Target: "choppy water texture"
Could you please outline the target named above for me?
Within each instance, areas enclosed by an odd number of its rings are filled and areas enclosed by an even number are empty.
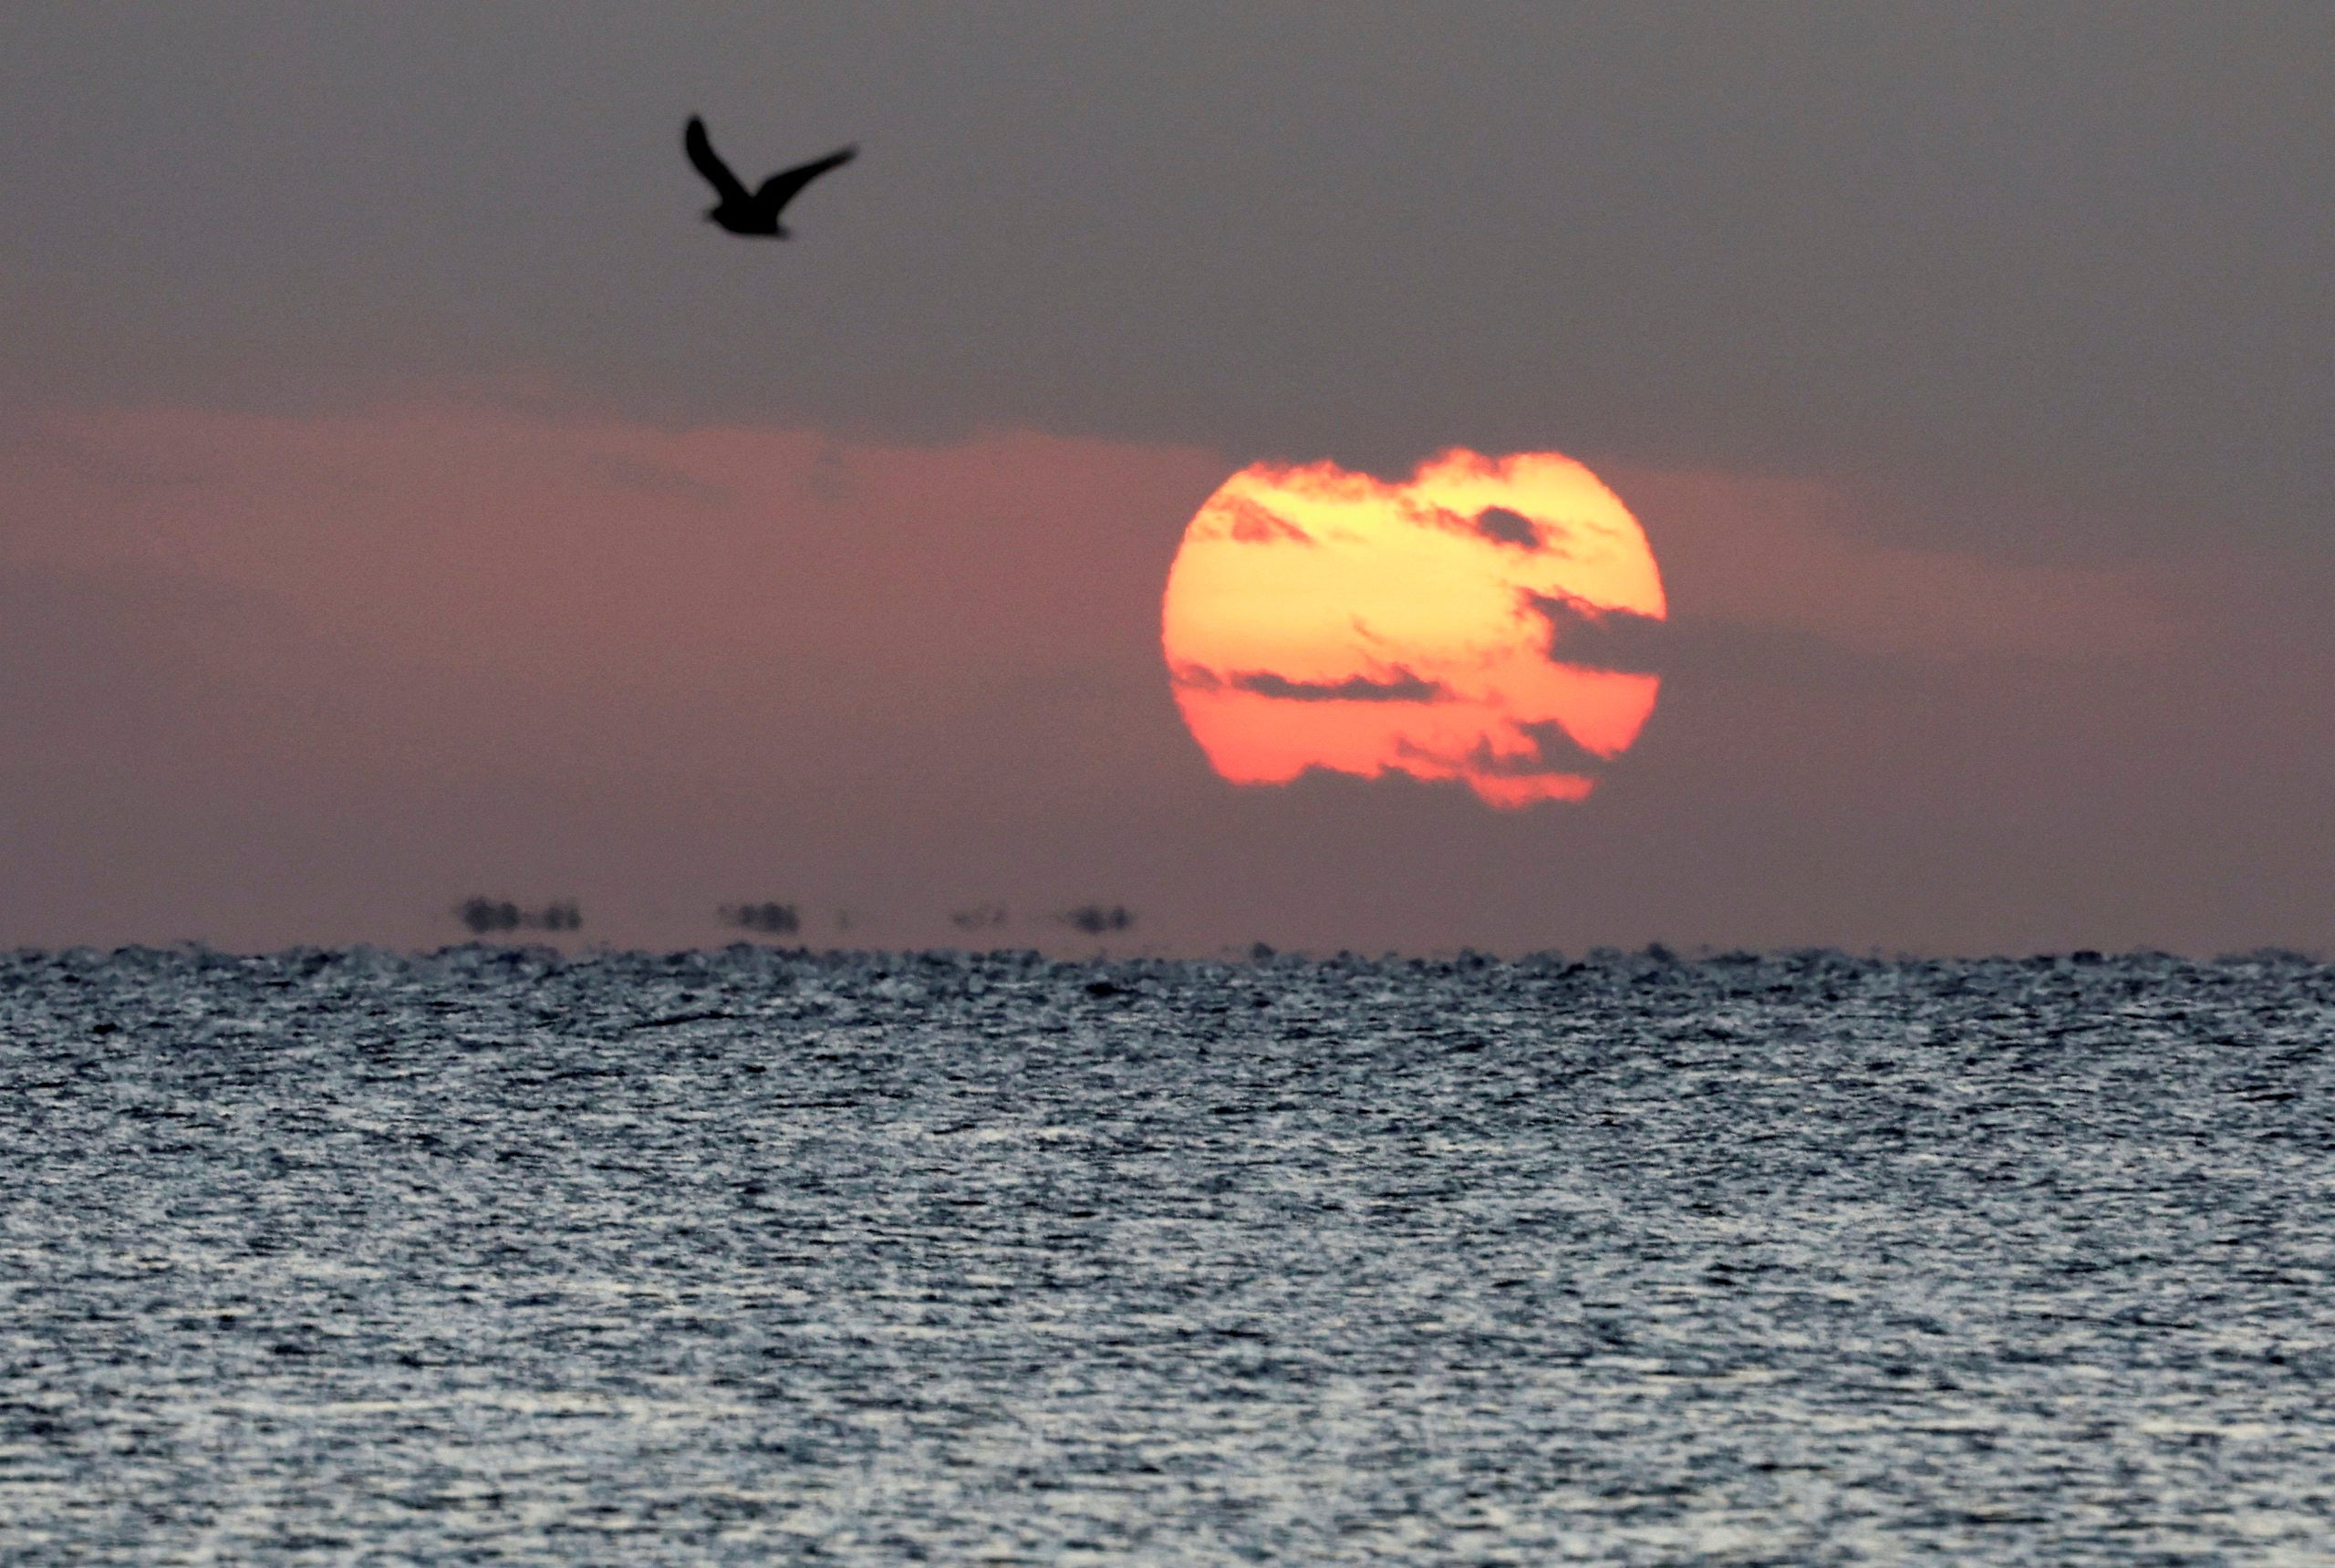
[[[0,1551],[9,1563],[339,1560],[1676,1563],[2330,1561],[2335,1493],[2330,1077],[2335,971],[2297,961],[1882,964],[1823,955],[1697,962],[1059,964],[1019,957],[600,956],[461,950],[430,957],[166,953],[0,957]]]

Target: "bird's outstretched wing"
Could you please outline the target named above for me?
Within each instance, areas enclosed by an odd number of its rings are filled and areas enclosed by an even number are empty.
[[[852,160],[856,154],[856,146],[848,146],[820,159],[773,175],[763,182],[755,196],[756,202],[775,215],[809,183],[819,176]]]
[[[712,149],[701,118],[691,116],[685,130],[684,145],[688,158],[698,172],[714,187],[722,202],[746,202],[748,194],[742,183]]]

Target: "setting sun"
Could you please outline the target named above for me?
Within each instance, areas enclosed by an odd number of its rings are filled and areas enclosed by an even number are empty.
[[[1650,654],[1666,604],[1656,565],[1637,521],[1586,467],[1557,453],[1521,453],[1495,459],[1456,449],[1423,463],[1408,483],[1392,484],[1324,462],[1298,467],[1257,463],[1231,476],[1188,524],[1168,582],[1163,610],[1163,647],[1180,711],[1217,773],[1234,784],[1284,784],[1312,767],[1371,777],[1394,770],[1425,780],[1460,780],[1496,807],[1587,797],[1600,766],[1629,748],[1654,708],[1659,683]]]

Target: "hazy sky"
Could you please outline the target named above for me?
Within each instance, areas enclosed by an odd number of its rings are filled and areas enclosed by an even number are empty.
[[[1093,900],[1137,911],[1125,947],[1824,943],[1936,950],[2335,944],[2335,442],[2334,8],[2247,5],[898,5],[179,4],[0,12],[0,942],[443,940],[464,893],[582,899],[588,939],[673,945],[721,940],[719,902],[798,900],[816,941],[957,941],[947,911],[1002,903],[1013,920],[981,940],[1091,946],[1046,916]],[[1333,459],[1394,477],[1445,446],[1565,452],[1590,463],[1641,519],[1665,572],[1673,630],[1658,711],[1588,803],[1496,813],[1458,786],[1324,777],[1241,790],[1218,781],[1179,722],[1158,651],[1158,597],[1184,523],[1221,479],[1252,459]],[[800,198],[785,245],[721,235],[678,143],[691,111],[749,178],[856,140],[863,155]]]

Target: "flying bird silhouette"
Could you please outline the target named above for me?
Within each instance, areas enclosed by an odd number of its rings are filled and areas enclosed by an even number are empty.
[[[721,199],[704,216],[731,234],[747,236],[787,238],[790,233],[778,222],[782,210],[812,181],[856,157],[856,147],[846,147],[825,157],[772,175],[751,192],[713,150],[701,118],[691,116],[686,129],[683,146],[692,165],[713,187]]]

